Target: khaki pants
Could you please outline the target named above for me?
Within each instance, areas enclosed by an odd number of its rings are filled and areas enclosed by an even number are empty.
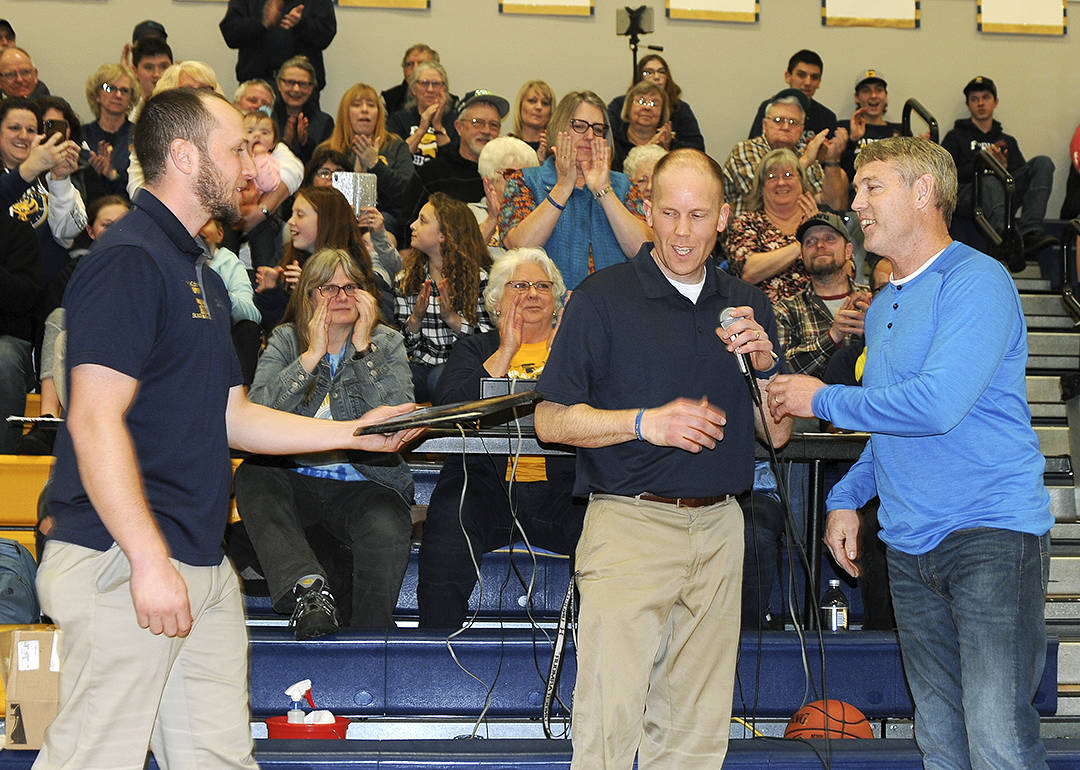
[[[726,754],[740,626],[740,598],[744,540],[742,510],[733,498],[710,507],[684,508],[632,498],[595,494],[590,501],[576,555],[581,602],[578,647],[578,668],[573,707],[573,770],[631,769],[636,752],[640,768],[720,769]]]
[[[60,713],[48,730],[34,768],[63,768],[73,770],[142,770],[149,747],[163,770],[201,770],[207,768],[255,768],[248,701],[248,645],[238,580],[228,560],[215,567],[197,567],[174,562],[187,584],[194,624],[187,638],[157,636],[137,625],[130,589],[130,563],[117,545],[104,552],[52,540],[46,546],[36,582],[43,609],[61,628]]]

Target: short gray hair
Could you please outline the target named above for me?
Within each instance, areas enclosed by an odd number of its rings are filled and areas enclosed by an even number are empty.
[[[509,250],[501,257],[495,261],[489,272],[488,281],[484,294],[485,306],[490,316],[494,318],[505,291],[505,286],[519,266],[526,263],[532,263],[541,267],[553,284],[552,289],[556,312],[562,305],[566,287],[562,276],[557,267],[541,247],[525,247]]]
[[[669,152],[659,144],[651,144],[636,146],[631,149],[624,161],[623,168],[624,173],[632,179],[637,175],[637,171],[640,165],[647,162],[656,162]]]
[[[258,86],[263,88],[270,94],[271,100],[270,106],[273,107],[276,101],[276,96],[273,87],[264,79],[257,78],[247,80],[239,84],[234,92],[232,101],[235,105],[239,101],[249,87],[254,86]]]
[[[775,105],[787,105],[794,106],[800,111],[805,121],[806,113],[801,103],[797,97],[793,96],[785,96],[773,100],[768,103],[765,110],[765,116],[767,120],[769,112]]]
[[[499,136],[489,141],[483,148],[478,159],[478,171],[481,177],[494,181],[506,169],[518,169],[539,166],[537,152],[521,139],[510,136]]]
[[[951,219],[956,207],[958,186],[956,166],[951,154],[937,143],[918,137],[893,137],[871,143],[861,150],[855,161],[856,172],[865,164],[876,161],[894,163],[901,177],[910,188],[920,176],[928,174],[934,179],[935,205],[942,215],[946,225],[951,225]]]
[[[419,78],[421,72],[427,70],[433,70],[439,73],[444,82],[444,87],[449,100],[450,85],[449,78],[445,68],[436,60],[432,59],[425,61],[419,62],[414,68],[409,78],[407,96],[405,103],[405,108],[410,108],[417,105],[417,99],[412,89]]]

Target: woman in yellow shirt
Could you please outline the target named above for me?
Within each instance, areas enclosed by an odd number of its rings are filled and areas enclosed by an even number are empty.
[[[520,457],[512,481],[513,459],[503,455],[475,455],[447,458],[429,505],[420,555],[417,593],[421,627],[454,629],[461,627],[468,611],[468,600],[478,577],[472,560],[479,564],[483,554],[522,539],[522,530],[531,545],[573,556],[584,517],[584,500],[573,498],[574,457]],[[491,269],[484,297],[488,311],[497,321],[497,330],[460,339],[451,353],[437,388],[435,403],[451,403],[479,398],[482,378],[536,379],[543,369],[558,325],[565,287],[561,274],[541,248],[522,248],[509,251]]]

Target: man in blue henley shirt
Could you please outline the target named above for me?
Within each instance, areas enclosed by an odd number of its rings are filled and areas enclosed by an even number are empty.
[[[863,149],[856,161],[854,208],[866,236],[866,248],[891,260],[893,276],[872,303],[865,318],[867,354],[862,387],[828,386],[805,375],[779,375],[767,390],[773,415],[817,416],[843,428],[872,433],[861,458],[829,494],[825,541],[838,565],[858,576],[858,509],[877,493],[905,672],[915,701],[915,734],[926,768],[1033,769],[1047,767],[1033,698],[1042,675],[1045,655],[1044,601],[1049,569],[1048,532],[1053,523],[1043,479],[1044,466],[1026,400],[1027,331],[1017,290],[1004,266],[950,237],[947,227],[956,204],[957,180],[954,161],[941,146],[919,138],[889,138]]]

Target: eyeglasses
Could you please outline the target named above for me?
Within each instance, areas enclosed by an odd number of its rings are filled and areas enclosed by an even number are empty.
[[[801,119],[787,118],[777,116],[775,117],[766,117],[765,120],[774,122],[778,126],[783,126],[785,125],[792,128],[804,125],[804,121]]]
[[[339,285],[329,284],[319,286],[315,289],[321,297],[333,299],[338,296],[341,291],[347,296],[352,298],[361,288],[354,284]]]
[[[323,168],[319,168],[315,173],[315,177],[322,179],[331,179],[334,172],[334,169]]]
[[[517,292],[524,293],[533,288],[539,293],[551,293],[554,282],[541,280],[542,281],[508,281],[505,285]]]
[[[775,181],[780,179],[789,180],[794,179],[797,175],[791,171],[785,171],[781,173],[771,172],[767,172],[766,179],[769,181]]]
[[[1,73],[0,74],[0,79],[7,81],[11,81],[17,79],[29,79],[36,73],[36,69],[29,69],[13,70]]]
[[[572,118],[569,121],[570,128],[575,132],[583,135],[587,130],[591,128],[594,136],[600,138],[606,138],[609,130],[609,125],[602,123],[590,123],[584,120]]]
[[[425,90],[435,90],[442,89],[445,85],[444,81],[434,80],[417,80],[416,85]]]
[[[479,129],[485,127],[489,128],[492,131],[498,133],[501,129],[501,121],[487,120],[477,118],[473,118],[468,121],[473,127]]]
[[[314,83],[310,81],[299,81],[290,79],[280,78],[278,82],[288,88],[293,88],[305,90],[313,88]]]
[[[101,83],[101,89],[107,94],[118,93],[122,96],[129,96],[132,92],[132,88],[126,87],[116,86],[107,82]]]
[[[665,68],[657,68],[655,69],[647,68],[642,71],[642,78],[648,78],[654,75],[662,75],[666,76],[668,74],[668,70]]]
[[[651,108],[658,106],[659,103],[656,100],[643,97],[639,97],[636,102],[639,106]]]

